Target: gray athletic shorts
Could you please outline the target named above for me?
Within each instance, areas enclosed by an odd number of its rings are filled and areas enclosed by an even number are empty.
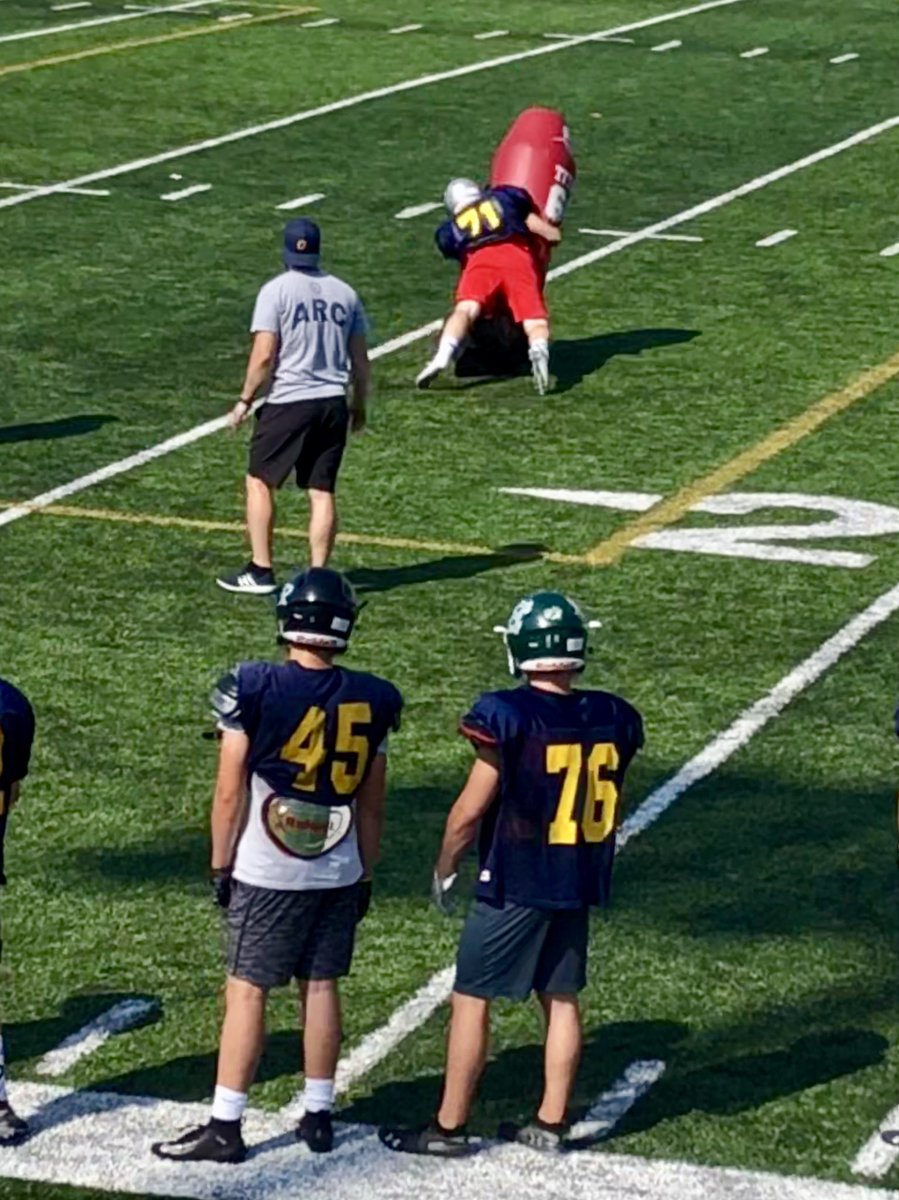
[[[492,999],[498,998],[525,999],[531,991],[563,995],[575,994],[585,988],[590,909],[541,910],[510,903],[498,907],[479,900],[472,906],[464,926],[457,957],[455,990],[463,994]]]
[[[229,974],[265,988],[282,986],[294,978],[302,980],[323,980],[345,976],[350,969],[358,920],[358,886],[302,891],[264,889],[234,880],[227,918],[229,936],[227,960]]]

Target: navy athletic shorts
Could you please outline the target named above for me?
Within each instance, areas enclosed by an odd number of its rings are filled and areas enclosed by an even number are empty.
[[[575,994],[585,988],[589,923],[589,908],[542,910],[511,903],[496,906],[477,899],[470,910],[463,930],[457,958],[455,990],[463,994],[492,999],[498,998],[525,999],[531,991],[563,995]]]

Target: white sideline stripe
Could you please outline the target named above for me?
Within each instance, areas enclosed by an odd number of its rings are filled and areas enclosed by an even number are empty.
[[[474,40],[487,40],[509,35],[509,30],[492,30],[473,35]]]
[[[326,193],[310,193],[282,203],[276,206],[278,210],[291,210],[311,204],[321,200],[325,198]]]
[[[651,794],[622,824],[618,837],[619,851],[632,838],[641,833],[657,820],[684,792],[719,768],[786,708],[788,704],[813,684],[869,633],[899,610],[899,584],[880,596],[778,682],[768,693],[746,709],[699,753],[691,759],[669,780]]]
[[[886,247],[880,251],[880,256],[885,257],[891,257],[899,255],[899,242],[898,242]]]
[[[339,23],[340,18],[330,17],[331,18],[326,18],[303,22],[301,24],[302,27],[307,28],[319,28],[332,25]]]
[[[442,207],[441,202],[426,202],[420,204],[409,206],[401,210],[395,214],[395,219],[404,220],[428,213]]]
[[[423,28],[423,25],[419,23],[414,23],[406,25],[392,28],[388,30],[388,33],[392,35],[397,35],[417,31]]]
[[[619,237],[631,237],[631,232],[627,231],[608,229],[600,229],[588,227],[581,227],[577,232],[587,235]],[[662,240],[698,243],[703,242],[703,238],[696,235],[668,234],[653,235],[653,240]]]
[[[898,115],[864,130],[840,142],[802,158],[674,215],[553,268],[546,278],[553,281],[704,214],[715,210],[793,173],[837,154],[899,125]],[[42,493],[25,503],[0,512],[0,526],[8,524],[59,500],[142,465],[224,428],[228,422],[228,415],[215,418],[142,451]],[[370,356],[374,361],[428,336],[442,327],[442,319],[436,319],[373,348]]]
[[[651,47],[651,52],[664,52],[678,48],[680,48],[683,44],[681,40],[676,39]]]
[[[860,55],[854,52],[850,52],[834,57],[829,60],[830,64],[838,65],[857,59]]]
[[[741,53],[740,57],[744,59],[751,59],[762,56],[770,52],[768,47],[758,47]]]
[[[193,1200],[296,1200],[307,1195],[322,1200],[391,1200],[412,1195],[417,1200],[545,1200],[548,1194],[568,1200],[770,1200],[899,1200],[899,1192],[861,1185],[698,1165],[610,1153],[573,1153],[550,1156],[521,1146],[490,1144],[486,1152],[458,1161],[393,1154],[380,1145],[372,1127],[336,1123],[337,1142],[331,1155],[314,1155],[297,1143],[284,1116],[251,1108],[245,1114],[244,1135],[252,1150],[246,1163],[227,1167],[209,1163],[162,1163],[149,1153],[150,1142],[171,1138],[183,1127],[208,1121],[209,1103],[189,1103],[105,1092],[75,1092],[52,1084],[12,1083],[10,1089],[14,1107],[32,1122],[35,1134],[20,1147],[0,1149],[0,1177],[137,1194]]]
[[[94,1052],[112,1036],[126,1031],[142,1021],[160,1007],[157,1001],[133,998],[121,1001],[74,1033],[69,1035],[55,1048],[44,1055],[35,1067],[36,1073],[46,1076],[57,1076],[63,1074],[84,1057]]]
[[[221,3],[225,0],[184,0],[184,2],[169,6],[142,8],[139,10],[107,16],[91,18],[83,21],[64,24],[0,35],[0,43],[27,39],[136,19],[150,15],[186,11],[212,3]]]
[[[583,1139],[593,1141],[608,1135],[634,1105],[664,1073],[667,1064],[660,1060],[637,1060],[629,1065],[622,1076],[594,1102],[583,1119],[571,1128],[569,1138],[574,1141]]]
[[[766,248],[771,247],[791,238],[797,234],[799,230],[786,228],[755,242],[756,247]]]
[[[884,1131],[899,1128],[899,1104],[883,1118],[877,1129],[859,1151],[852,1163],[850,1169],[854,1174],[873,1178],[879,1178],[884,1176],[899,1156],[899,1147],[884,1142],[881,1135]]]
[[[179,190],[160,195],[160,200],[175,202],[193,195],[211,190],[212,184],[196,184]]]
[[[542,55],[566,50],[614,35],[671,21],[721,7],[742,3],[747,0],[705,0],[699,4],[568,40],[562,43],[534,48],[406,80],[399,83],[352,95],[336,101],[260,124],[97,171],[59,183],[36,187],[29,193],[0,199],[0,208],[9,207],[43,197],[68,188],[103,180],[294,125],[304,121],[347,109],[375,100],[503,66]],[[329,24],[338,18],[327,18]]]
[[[111,194],[108,189],[74,188],[61,189],[61,194],[68,194],[105,197]],[[0,189],[5,189],[21,191],[29,191],[35,186],[33,185],[4,181],[0,183]]]

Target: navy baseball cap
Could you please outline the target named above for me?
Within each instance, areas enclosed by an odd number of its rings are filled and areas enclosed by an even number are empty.
[[[287,223],[284,233],[284,242],[283,261],[288,268],[316,268],[319,264],[321,234],[316,223],[306,218],[297,218]]]

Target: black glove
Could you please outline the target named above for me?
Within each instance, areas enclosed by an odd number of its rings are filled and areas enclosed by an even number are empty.
[[[220,908],[227,909],[230,903],[232,887],[232,874],[230,868],[212,868],[210,880],[215,902]]]
[[[362,879],[357,886],[357,923],[362,921],[369,911],[372,897],[372,879]]]

